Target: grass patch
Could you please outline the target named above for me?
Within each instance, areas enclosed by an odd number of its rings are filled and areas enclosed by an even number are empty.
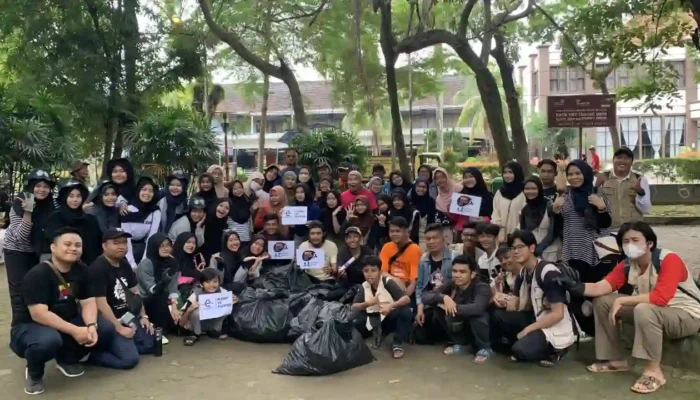
[[[649,215],[658,217],[693,216],[700,216],[700,204],[698,205],[652,205],[651,211]]]

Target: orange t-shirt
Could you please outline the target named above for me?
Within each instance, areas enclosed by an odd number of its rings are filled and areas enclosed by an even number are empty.
[[[382,272],[387,272],[391,275],[399,279],[406,281],[412,281],[417,280],[419,263],[422,253],[420,248],[416,243],[411,243],[399,257],[389,266],[390,259],[398,252],[398,246],[393,242],[387,242],[382,248],[379,257],[382,262]]]

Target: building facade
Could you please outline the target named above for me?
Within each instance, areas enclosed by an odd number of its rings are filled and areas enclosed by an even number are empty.
[[[700,103],[698,103],[698,86],[694,78],[696,67],[694,60],[687,56],[684,48],[673,48],[662,58],[675,68],[678,74],[677,83],[678,97],[654,113],[645,110],[640,106],[641,102],[617,102],[617,124],[622,144],[633,150],[638,159],[674,157],[688,148],[696,149],[698,145],[698,119],[700,119]],[[600,94],[600,90],[595,88],[592,81],[580,67],[566,67],[562,65],[561,55],[554,45],[539,45],[529,55],[529,63],[519,67],[518,78],[524,90],[523,100],[525,115],[540,114],[546,118],[547,112],[547,98],[552,95]],[[594,145],[602,160],[611,160],[614,151],[608,128],[584,128],[584,147]],[[614,93],[616,89],[627,85],[640,74],[641,69],[624,65],[611,73],[606,82],[610,92]],[[607,62],[600,61],[600,67],[604,66]]]

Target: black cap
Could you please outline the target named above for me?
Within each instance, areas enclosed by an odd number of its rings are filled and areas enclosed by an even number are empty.
[[[627,147],[621,147],[615,151],[613,157],[622,156],[622,155],[627,156],[633,159],[634,159],[634,154],[632,150],[631,150]]]
[[[345,236],[349,235],[351,233],[355,233],[361,236],[363,236],[359,227],[351,226],[352,227],[348,227],[345,231]]]
[[[199,197],[191,197],[189,201],[189,207],[193,209],[207,209],[206,202],[203,198]]]
[[[103,235],[102,241],[103,243],[109,240],[115,239],[118,238],[131,238],[132,236],[131,234],[125,231],[121,228],[109,228]]]

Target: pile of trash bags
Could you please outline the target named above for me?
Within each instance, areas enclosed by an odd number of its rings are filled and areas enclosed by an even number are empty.
[[[326,375],[349,369],[372,362],[374,358],[359,332],[353,327],[353,315],[349,304],[326,300],[329,296],[351,302],[355,291],[348,291],[334,284],[322,283],[313,285],[308,276],[292,264],[271,267],[238,294],[239,302],[233,306],[233,311],[227,323],[229,334],[241,340],[262,343],[294,343],[288,356],[275,373],[291,375]]]

